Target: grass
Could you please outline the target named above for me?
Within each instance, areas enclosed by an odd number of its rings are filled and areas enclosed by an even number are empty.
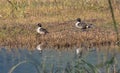
[[[0,21],[0,40],[1,46],[20,47],[24,47],[35,48],[40,42],[44,43],[48,43],[44,45],[48,45],[45,47],[55,47],[59,48],[64,47],[72,47],[77,46],[79,47],[83,45],[90,47],[100,45],[114,45],[117,40],[116,35],[116,31],[115,33],[113,26],[112,28],[112,23],[111,14],[109,11],[109,7],[108,2],[103,0],[99,1],[93,0],[91,1],[77,0],[75,3],[74,0],[67,0],[61,1],[63,0],[58,1],[54,0],[45,1],[39,0],[40,1],[28,0],[30,1],[23,0],[19,1],[13,0],[4,0],[6,1],[1,0],[0,7],[0,16],[1,14]],[[92,29],[90,29],[84,32],[74,27],[75,21],[75,20],[78,16],[79,17],[88,22],[88,23],[92,23],[96,26]],[[36,33],[37,23],[40,23],[38,22],[42,23],[44,28],[48,29],[48,30],[50,33],[44,36],[41,36],[36,38]],[[120,10],[119,9],[119,1],[115,0],[117,1],[112,1],[113,3],[114,15],[115,13],[116,20],[118,24],[118,30],[119,28],[120,19],[119,14]]]

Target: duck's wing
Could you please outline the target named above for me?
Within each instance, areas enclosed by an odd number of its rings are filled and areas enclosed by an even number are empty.
[[[48,31],[46,29],[42,28],[38,29],[42,32],[48,33]]]
[[[81,26],[87,26],[87,23],[83,22],[81,22]]]
[[[83,22],[82,22],[78,25],[80,25],[81,29],[86,29],[87,23]]]

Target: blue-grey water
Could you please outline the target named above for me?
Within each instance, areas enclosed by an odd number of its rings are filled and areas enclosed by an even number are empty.
[[[28,49],[17,49],[19,50],[12,49],[11,51],[7,51],[7,49],[5,48],[1,48],[0,51],[0,73],[9,73],[11,69],[17,65],[18,63],[26,61],[30,61],[28,62],[23,63],[13,70],[12,73],[38,73],[37,68],[36,70],[36,66],[35,64],[39,65],[39,67],[40,73],[66,73],[64,72],[63,72],[68,64],[72,64],[76,59],[78,59],[75,52],[75,49],[71,50],[62,50],[62,51],[51,49],[46,49],[42,51],[42,52],[41,54],[38,50],[30,51],[26,50]],[[120,55],[119,51],[114,51],[110,52],[107,50],[98,51],[96,50],[91,50],[93,51],[89,51],[83,52],[82,58],[89,63],[95,65],[105,62],[110,59],[114,56],[116,61],[115,67],[116,65],[116,70],[119,70],[120,68]],[[104,67],[101,67],[100,69],[99,67],[100,73],[105,73]],[[32,62],[34,63],[31,63]]]

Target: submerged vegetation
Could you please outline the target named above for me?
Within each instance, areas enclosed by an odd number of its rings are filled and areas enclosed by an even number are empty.
[[[45,43],[45,46],[48,47],[55,47],[59,48],[64,47],[72,47],[76,46],[79,47],[83,46],[90,47],[100,45],[115,45],[116,41],[117,41],[116,32],[115,32],[113,27],[112,26],[112,22],[110,10],[108,2],[105,0],[75,0],[77,1],[71,0],[23,0],[1,0],[0,7],[0,40],[1,46],[18,47],[25,47],[36,48],[34,47],[41,43]],[[76,29],[74,25],[75,25],[75,19],[77,18],[79,17],[83,20],[89,23],[93,23],[94,25],[94,27],[85,31],[84,32],[79,29]],[[114,12],[118,26],[117,26],[119,30],[120,20],[120,4],[119,6],[120,1],[118,0],[112,0]],[[42,23],[44,28],[46,28],[50,33],[44,36],[43,35],[39,36],[35,35],[38,33],[36,33],[37,23]]]
[[[36,52],[36,56],[34,53],[34,51],[33,51],[29,53],[28,53],[29,51],[26,52],[24,56],[25,57],[27,56],[27,58],[25,58],[26,59],[19,62],[16,64],[14,64],[10,69],[9,67],[9,72],[7,73],[13,73],[20,69],[20,67],[23,67],[23,70],[20,72],[26,73],[27,70],[25,69],[24,68],[25,65],[32,64],[32,65],[35,69],[35,73],[119,73],[120,68],[116,66],[119,66],[119,62],[117,62],[118,60],[116,58],[116,54],[115,56],[113,52],[111,49],[111,52],[107,50],[108,51],[102,50],[97,51],[99,52],[95,51],[86,51],[87,54],[83,53],[80,58],[79,55],[73,54],[73,52],[69,54],[75,55],[72,57],[72,61],[71,59],[69,60],[65,60],[65,58],[61,58],[64,60],[62,62],[61,59],[57,62],[57,59],[53,60],[51,60],[55,62],[49,62],[51,59],[53,54],[54,55],[55,55],[55,52],[57,52],[59,52],[57,51],[56,51],[50,55],[47,55],[47,52],[46,55],[42,53],[46,53],[45,52],[41,53],[41,54]],[[92,54],[93,53],[95,54],[94,59],[95,61],[91,63],[91,61],[88,61],[87,57]],[[61,54],[67,55],[68,52],[64,52],[63,54],[62,51],[59,51],[60,53],[59,54],[57,53],[57,57],[58,57],[58,55],[62,57],[64,56]],[[21,51],[19,50],[20,57],[22,57],[23,54],[20,54],[22,50]],[[49,52],[54,52],[52,50]],[[103,56],[101,58],[101,55],[105,55]],[[92,59],[94,58],[90,59],[90,60],[94,60]],[[113,53],[113,55],[111,54]],[[63,64],[64,62],[64,66]]]

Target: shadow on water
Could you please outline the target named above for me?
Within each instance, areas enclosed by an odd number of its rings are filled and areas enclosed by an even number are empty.
[[[7,49],[5,48],[1,48],[0,51],[0,73],[107,73],[105,72],[110,73],[116,72],[117,73],[120,69],[120,54],[118,50],[112,49],[114,50],[107,49],[102,50],[100,49],[96,49],[88,50],[82,49],[81,51],[81,48],[69,50],[63,50],[47,49],[42,50],[42,51],[37,49],[35,50],[29,51],[26,49],[11,49],[11,51],[7,51]]]

